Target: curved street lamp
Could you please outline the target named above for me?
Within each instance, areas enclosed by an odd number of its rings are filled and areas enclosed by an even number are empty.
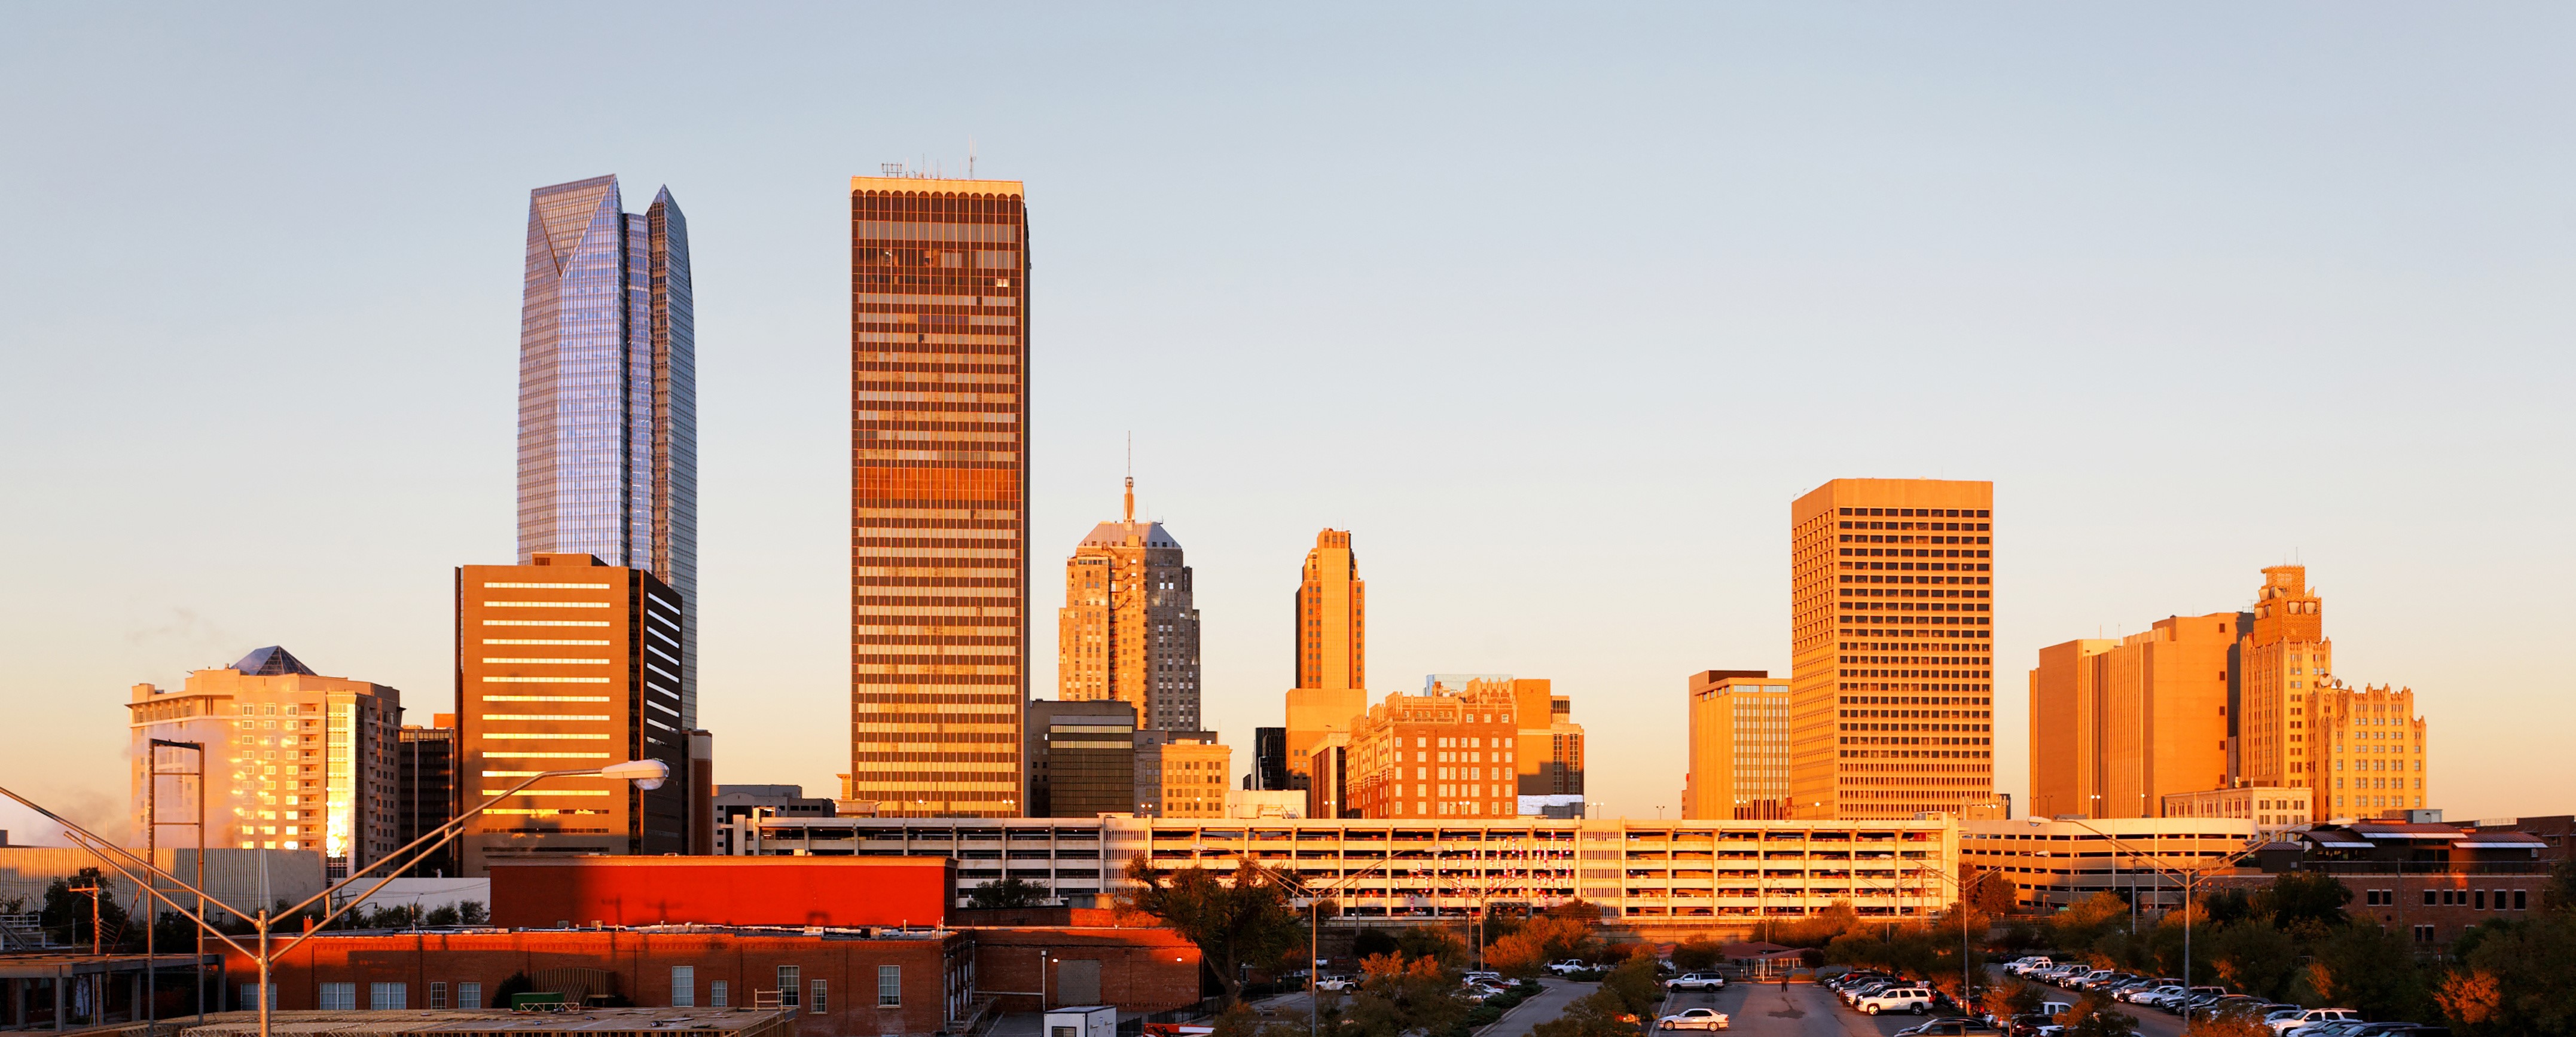
[[[645,792],[657,789],[669,780],[670,766],[659,760],[633,760],[596,768],[539,772],[312,896],[278,913],[278,917],[294,917],[317,902],[328,904],[332,895],[409,854],[410,860],[387,871],[367,892],[330,910],[312,928],[273,950],[269,944],[273,919],[268,907],[249,913],[210,895],[101,836],[2,786],[0,793],[60,827],[73,843],[158,900],[259,965],[257,995],[260,1037],[271,1037],[271,966],[274,961],[383,888],[399,874],[422,861],[461,834],[464,823],[540,781],[550,778],[595,776],[628,781]],[[253,923],[257,946],[256,952],[163,892],[159,882],[166,882],[210,905]],[[146,882],[137,872],[160,880]]]

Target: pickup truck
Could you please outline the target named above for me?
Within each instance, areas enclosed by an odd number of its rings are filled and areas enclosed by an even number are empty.
[[[1932,1006],[1932,992],[1929,988],[1916,986],[1894,986],[1857,998],[1852,1006],[1866,1014],[1874,1015],[1894,1011],[1909,1011],[1919,1014],[1928,1014]]]
[[[1698,990],[1713,991],[1723,989],[1726,984],[1724,977],[1712,974],[1690,973],[1665,981],[1666,988],[1673,990]]]

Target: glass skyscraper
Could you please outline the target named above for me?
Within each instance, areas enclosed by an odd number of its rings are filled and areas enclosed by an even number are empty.
[[[540,553],[586,553],[612,565],[646,569],[682,595],[686,605],[677,663],[682,730],[697,727],[695,539],[694,343],[690,266],[685,219],[666,186],[643,214],[625,213],[614,175],[536,188],[529,209],[523,303],[518,454],[518,560],[524,566]]]

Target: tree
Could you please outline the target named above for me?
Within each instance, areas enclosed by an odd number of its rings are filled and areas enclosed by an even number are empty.
[[[2289,871],[2278,876],[2263,895],[2255,898],[2255,911],[2269,910],[2277,927],[2287,930],[2300,930],[2305,923],[2311,932],[2321,932],[2345,925],[2349,920],[2345,907],[2352,895],[2344,883],[2323,872]]]
[[[1039,885],[1017,877],[1007,877],[1000,880],[981,883],[969,891],[970,906],[974,908],[1025,908],[1037,906],[1049,899],[1050,891]]]
[[[2307,982],[2326,1003],[2350,1007],[2372,1020],[2421,1019],[2431,1007],[2423,978],[2415,966],[2409,943],[2394,931],[2372,922],[2337,928],[2315,944]]]
[[[2257,1014],[2242,1010],[2231,1010],[2211,1015],[2200,1015],[2191,1019],[2184,1030],[2185,1037],[2276,1037],[2274,1032]]]
[[[458,905],[460,924],[467,926],[479,926],[489,924],[489,914],[485,904],[479,901],[463,901]]]
[[[2112,1001],[2098,994],[2085,993],[2064,1012],[2058,1014],[2053,1020],[2063,1028],[2059,1037],[2133,1037],[2137,1029],[2137,1019],[2116,1010]]]
[[[1466,940],[1445,926],[1410,926],[1399,930],[1395,936],[1397,951],[1405,959],[1431,958],[1443,967],[1455,970],[1463,969],[1467,960]]]
[[[94,936],[92,894],[72,892],[76,888],[96,887],[96,931],[104,948],[113,949],[119,945],[129,920],[126,910],[116,902],[114,880],[104,877],[98,867],[83,867],[68,879],[55,879],[46,888],[40,914],[40,926],[67,944],[88,945]]]
[[[2216,976],[2240,992],[2274,1001],[2285,999],[2299,975],[2299,949],[2291,935],[2266,918],[2248,917],[2203,933],[2197,951],[2214,969]]]
[[[1445,1034],[1465,1018],[1469,1006],[1453,994],[1452,981],[1434,958],[1420,958],[1409,961],[1397,955],[1379,955],[1362,960],[1363,982],[1346,1010],[1345,1029],[1355,1029],[1359,1037],[1402,1037],[1413,1034]]]
[[[1650,1011],[1662,1001],[1664,993],[1658,980],[1654,955],[1633,955],[1603,978],[1602,990],[1611,992],[1620,998],[1628,1013],[1641,1014]]]
[[[1642,1031],[1641,1023],[1616,993],[1605,988],[1573,1001],[1558,1018],[1537,1024],[1532,1030],[1532,1037],[1638,1037]]]
[[[1363,960],[1384,955],[1398,955],[1400,951],[1393,933],[1378,927],[1363,927],[1353,937],[1353,957]]]
[[[461,925],[461,913],[456,905],[448,904],[429,911],[424,919],[424,924],[433,927],[444,927]]]
[[[1687,972],[1698,972],[1714,968],[1723,960],[1723,945],[1716,941],[1700,935],[1694,935],[1676,945],[1670,957],[1677,969]]]
[[[2044,999],[2044,992],[2036,985],[2007,975],[1999,984],[1988,987],[1980,1006],[1998,1020],[2007,1021],[2017,1016],[2036,1011]]]
[[[1246,858],[1228,875],[1193,866],[1166,872],[1154,868],[1141,853],[1130,860],[1125,873],[1136,888],[1120,897],[1125,906],[1154,916],[1200,949],[1204,963],[1218,975],[1228,1005],[1240,1003],[1244,969],[1272,967],[1307,942],[1306,921],[1290,906],[1287,883],[1274,871]]]
[[[2533,1034],[2560,1035],[2576,1034],[2576,970],[2567,965],[2576,959],[2576,903],[2539,912],[2522,923],[2482,925],[2459,943],[2471,945],[2458,953],[2462,967],[2444,978],[2432,995],[2454,1030],[2469,1037]]]
[[[2060,910],[2050,917],[2049,922],[2056,948],[2070,952],[2080,952],[2090,949],[2111,926],[2114,921],[2123,920],[2130,910],[2129,904],[2118,896],[2108,892],[2097,892],[2087,898]]]
[[[1967,900],[1976,912],[1992,917],[2010,914],[2017,905],[2017,891],[2008,874],[1994,870],[1985,870],[1974,875],[1967,884]]]

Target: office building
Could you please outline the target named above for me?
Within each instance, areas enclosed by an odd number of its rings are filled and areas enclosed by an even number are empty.
[[[493,862],[573,854],[650,855],[687,853],[691,804],[689,747],[679,711],[686,601],[650,571],[608,564],[591,555],[545,553],[519,566],[462,566],[456,572],[457,735],[462,802],[478,804],[543,771],[593,768],[628,760],[660,760],[673,778],[653,791],[606,777],[553,778],[531,787],[473,818],[459,841],[464,875],[483,878]]]
[[[1351,737],[1348,810],[1363,818],[1487,818],[1519,815],[1516,753],[1518,740],[1517,701],[1508,679],[1468,679],[1453,687],[1434,676],[1420,695],[1393,694],[1370,710]]]
[[[1315,744],[1330,734],[1351,732],[1353,723],[1369,709],[1365,675],[1365,585],[1359,574],[1350,531],[1322,530],[1304,562],[1300,583],[1293,597],[1292,634],[1295,683],[1286,696],[1285,718],[1288,765],[1293,773],[1307,773],[1308,757]]]
[[[1214,732],[1155,732],[1164,736],[1152,747],[1150,768],[1144,761],[1147,755],[1140,752],[1139,781],[1149,772],[1156,777],[1153,816],[1169,818],[1219,818],[1227,816],[1227,798],[1231,783],[1231,748],[1220,743]]]
[[[1023,756],[1029,765],[1024,800],[1028,805],[1028,816],[1082,818],[1137,811],[1137,787],[1144,774],[1139,765],[1136,706],[1118,701],[1038,701],[1027,704]]]
[[[188,779],[149,776],[151,771],[173,772],[194,769],[197,753],[149,745],[153,739],[202,743],[209,847],[321,851],[328,876],[342,877],[398,849],[397,738],[402,710],[399,690],[372,682],[320,675],[280,646],[252,651],[230,667],[193,671],[176,691],[137,683],[129,701],[134,831],[142,833],[155,797],[163,821],[193,818],[198,787]]]
[[[2265,786],[2233,786],[2167,794],[2163,796],[2160,816],[2179,818],[2232,818],[2252,821],[2258,829],[2269,831],[2310,824],[2320,819],[2313,809],[2311,790],[2305,787]]]
[[[1351,795],[1350,783],[1355,771],[1351,755],[1351,734],[1338,732],[1324,737],[1310,746],[1307,771],[1293,776],[1306,792],[1306,816],[1312,818],[1360,818]]]
[[[1550,679],[1505,678],[1514,694],[1516,720],[1519,726],[1514,748],[1516,794],[1520,798],[1519,813],[1537,816],[1552,806],[1567,816],[1580,816],[1584,793],[1585,751],[1584,727],[1572,721],[1570,697],[1554,695]]]
[[[739,852],[752,855],[942,856],[957,860],[959,895],[985,880],[1020,877],[1069,902],[1099,901],[1134,888],[1121,866],[1138,856],[1163,871],[1198,867],[1224,871],[1252,859],[1328,889],[1346,917],[1359,920],[1463,918],[1502,901],[1547,906],[1579,898],[1600,910],[1604,927],[1657,942],[1691,937],[1746,938],[1764,920],[1815,915],[1845,901],[1864,918],[1923,918],[1954,902],[1960,821],[1936,816],[1883,822],[1574,820],[1518,818],[1201,820],[1116,817],[1076,820],[933,821],[867,818],[753,818],[740,822]]]
[[[2306,730],[2320,734],[2313,744],[2321,763],[2309,788],[2322,816],[2337,818],[2383,817],[2388,811],[2427,808],[2430,773],[2426,720],[2414,710],[2415,696],[2411,688],[2380,686],[2352,687],[2330,677],[2324,682],[2311,681],[2308,691],[2314,725]]]
[[[1772,820],[1790,817],[1789,791],[1790,749],[1790,685],[1761,670],[1708,671],[1693,675],[1688,681],[1689,768],[1681,805],[1685,820]]]
[[[451,713],[434,714],[434,726],[403,725],[397,733],[396,752],[395,845],[406,845],[451,823],[461,809],[458,803],[456,717]],[[415,879],[461,875],[453,841],[427,856],[404,874]]]
[[[2117,640],[2079,639],[2041,649],[2038,666],[2029,672],[2031,789],[2033,816],[2079,815],[2090,818],[2158,816],[2167,796],[2226,786],[2230,673],[2240,631],[2236,612],[2157,620],[2148,630]]]
[[[1244,788],[1249,791],[1285,791],[1297,789],[1289,780],[1286,746],[1286,732],[1284,727],[1255,727],[1252,769],[1244,776]]]
[[[1892,819],[1927,811],[1964,812],[1973,804],[1992,803],[1992,630],[1995,601],[1992,483],[1980,481],[1836,479],[1793,503],[1791,796],[1799,818]]]
[[[1183,561],[1183,549],[1160,522],[1137,522],[1132,477],[1126,485],[1124,521],[1100,523],[1084,538],[1066,565],[1065,604],[1059,613],[1059,698],[1065,701],[1119,701],[1134,706],[1144,728],[1193,731],[1200,727],[1199,615],[1192,603],[1192,571]]]
[[[616,177],[603,176],[535,189],[530,196],[523,290],[517,477],[517,561],[527,566],[540,554],[592,555],[610,565],[648,570],[687,601],[696,601],[694,358],[693,292],[686,220],[666,186],[642,214],[624,213]],[[680,633],[680,728],[697,727],[694,613]]]
[[[1020,182],[909,177],[893,166],[885,176],[851,179],[852,311],[852,746],[848,798],[880,815],[1009,817],[1022,813],[1021,719],[1028,688],[1027,397],[1027,222]]]

